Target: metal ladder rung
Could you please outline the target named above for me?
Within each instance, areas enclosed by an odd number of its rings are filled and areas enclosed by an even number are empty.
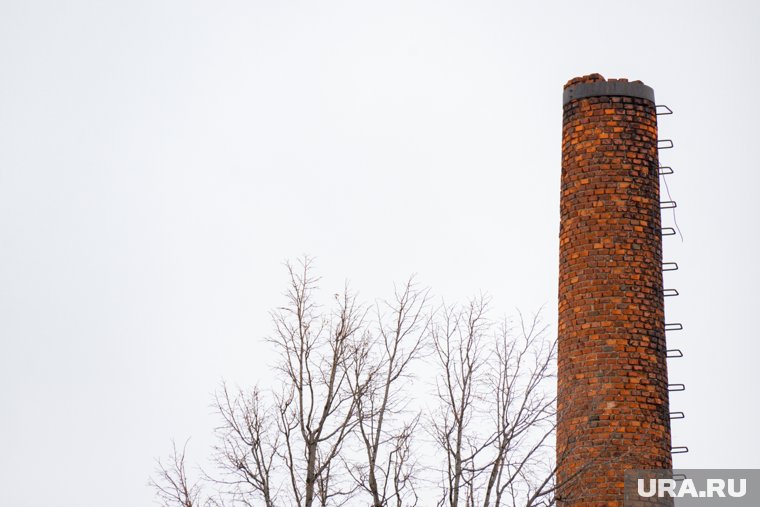
[[[661,230],[661,235],[664,236],[671,236],[676,235],[676,231],[674,228],[670,227],[663,227]]]
[[[689,451],[688,447],[684,446],[677,446],[679,447],[675,447],[671,448],[671,453],[673,454],[677,454],[688,453]]]
[[[668,392],[676,392],[685,391],[685,385],[683,384],[668,384],[667,389],[668,387]]]
[[[678,296],[679,294],[678,290],[676,289],[663,289],[663,296],[665,297],[669,297]]]
[[[665,149],[670,149],[674,147],[673,141],[669,139],[663,139],[657,141],[658,146],[658,150]]]
[[[677,207],[677,205],[676,201],[663,201],[661,202],[660,203],[660,209],[672,209]]]
[[[679,269],[677,263],[673,262],[666,262],[662,264],[662,271],[666,272],[667,271],[674,271]]]
[[[665,331],[678,331],[683,330],[683,325],[680,323],[666,323],[665,326]]]
[[[669,115],[673,114],[673,111],[666,105],[657,105],[655,106],[656,110],[656,115]],[[665,110],[661,112],[661,108]]]
[[[670,175],[674,174],[674,170],[669,166],[660,166],[659,169],[659,175]]]
[[[670,412],[669,415],[671,420],[683,419],[686,417],[685,416],[684,412],[678,411],[674,412]]]
[[[669,358],[680,358],[684,357],[684,356],[683,352],[679,349],[670,349],[666,351],[666,357]]]

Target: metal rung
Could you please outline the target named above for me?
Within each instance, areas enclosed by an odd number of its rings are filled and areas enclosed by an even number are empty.
[[[659,140],[657,141],[658,145],[658,149],[669,149],[674,147],[673,141],[669,139],[662,139],[664,140]]]
[[[678,290],[676,289],[664,289],[663,292],[663,296],[665,297],[669,297],[678,296],[679,294]]]
[[[676,412],[670,412],[670,414],[669,415],[671,420],[683,419],[686,417],[685,416],[684,412],[678,411]]]
[[[673,271],[678,270],[678,266],[677,263],[673,262],[666,262],[662,264],[662,271]]]
[[[688,453],[689,451],[688,447],[684,446],[678,446],[680,447],[675,447],[671,448],[671,453],[673,454],[677,454]]]
[[[680,323],[666,323],[665,326],[665,331],[678,331],[683,330],[683,325]]]
[[[661,229],[661,232],[662,236],[669,236],[676,235],[676,230],[673,228],[669,227],[665,227]]]
[[[670,175],[674,173],[674,170],[669,166],[662,166],[660,167],[659,168],[659,175]]]
[[[664,105],[656,105],[656,115],[668,115],[673,114],[673,112],[668,106]],[[663,112],[661,108],[665,110]]]
[[[663,201],[661,202],[660,203],[660,209],[669,209],[676,208],[677,206],[676,201]]]
[[[666,357],[669,358],[680,358],[684,357],[683,352],[679,349],[670,349],[666,351]]]
[[[671,392],[676,392],[685,391],[685,385],[683,384],[668,384],[668,391]]]

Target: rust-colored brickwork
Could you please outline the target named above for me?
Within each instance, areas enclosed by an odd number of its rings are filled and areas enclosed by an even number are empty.
[[[559,506],[622,506],[624,469],[670,468],[671,463],[662,277],[656,111],[652,99],[624,95],[629,88],[652,90],[638,82],[607,81],[597,74],[569,81],[565,93],[575,92],[564,106],[563,126],[559,286],[558,427],[557,454],[558,458]],[[593,82],[596,90],[615,89],[615,95],[585,96],[578,90]]]

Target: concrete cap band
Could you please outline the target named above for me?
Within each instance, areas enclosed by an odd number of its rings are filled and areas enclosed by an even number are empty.
[[[570,86],[563,91],[563,106],[572,101],[588,97],[605,96],[624,96],[645,99],[655,103],[654,90],[650,87],[640,82],[608,81],[596,81],[598,82],[580,83]]]

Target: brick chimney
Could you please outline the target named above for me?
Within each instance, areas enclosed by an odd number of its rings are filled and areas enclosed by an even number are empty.
[[[571,79],[564,87],[563,110],[559,286],[558,415],[557,445],[559,506],[620,506],[623,502],[624,469],[671,468],[671,446],[667,380],[662,273],[662,247],[660,215],[657,136],[657,121],[653,90],[639,81],[604,79],[600,74]]]

